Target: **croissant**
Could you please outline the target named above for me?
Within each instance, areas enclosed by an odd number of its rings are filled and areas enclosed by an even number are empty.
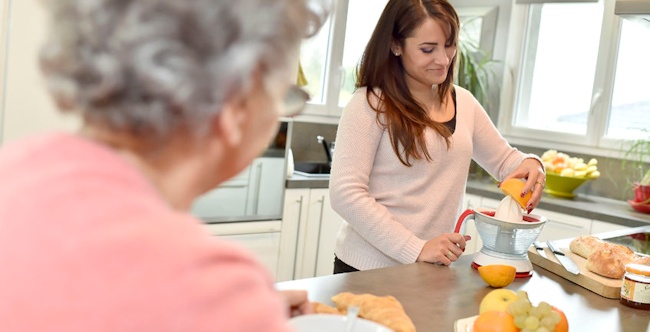
[[[311,303],[312,307],[312,311],[315,313],[320,314],[343,314],[336,308],[323,303],[317,302],[313,302]]]
[[[347,312],[348,306],[357,306],[359,309],[359,317],[370,320],[391,328],[396,332],[416,332],[414,324],[405,312],[403,307],[399,301],[393,296],[384,296],[382,297],[369,294],[354,294],[347,292],[342,292],[332,297],[332,300],[340,312]]]

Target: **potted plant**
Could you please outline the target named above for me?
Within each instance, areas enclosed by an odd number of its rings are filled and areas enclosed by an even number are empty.
[[[491,59],[489,54],[480,48],[477,43],[468,38],[464,38],[461,34],[458,46],[458,63],[456,69],[455,78],[456,84],[470,91],[483,107],[487,110],[490,106],[490,88],[494,88],[499,89],[498,84],[494,84],[495,78],[494,64],[498,61]]]
[[[624,154],[623,169],[628,172],[627,178],[629,182],[632,182],[634,192],[635,202],[638,203],[650,204],[650,136],[637,139],[630,142]]]
[[[454,75],[455,84],[469,90],[488,113],[492,105],[490,95],[498,95],[500,85],[496,78],[496,67],[497,61],[491,58],[489,53],[480,48],[477,42],[473,40],[469,36],[464,28],[463,23],[461,26],[457,52],[458,52],[458,57]],[[488,173],[472,160],[471,169],[471,173],[477,177],[482,178],[488,174]],[[464,24],[472,22],[474,20],[470,20]]]

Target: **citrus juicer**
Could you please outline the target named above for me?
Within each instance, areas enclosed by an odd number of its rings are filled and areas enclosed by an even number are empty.
[[[548,219],[542,216],[524,213],[521,221],[517,222],[495,219],[495,211],[484,209],[467,209],[460,217],[456,224],[454,232],[459,233],[464,223],[468,220],[472,219],[483,243],[482,249],[474,254],[472,265],[475,269],[480,266],[498,264],[516,267],[516,278],[523,278],[532,276],[532,264],[528,257],[528,249],[537,238]]]

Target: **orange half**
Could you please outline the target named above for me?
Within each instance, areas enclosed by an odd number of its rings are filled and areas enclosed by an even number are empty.
[[[519,179],[513,178],[508,179],[502,182],[500,188],[503,193],[511,197],[519,204],[522,209],[526,209],[529,201],[532,195],[531,191],[528,191],[522,198],[521,193],[525,184],[525,182]]]

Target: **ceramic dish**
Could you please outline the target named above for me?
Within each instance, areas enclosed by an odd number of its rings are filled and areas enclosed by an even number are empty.
[[[578,178],[572,177],[562,176],[552,173],[546,173],[546,188],[543,190],[547,193],[554,196],[565,198],[573,198],[577,196],[573,192],[585,182],[589,180],[585,178]]]
[[[454,328],[454,332],[472,332],[473,330],[473,325],[475,320],[477,319],[478,315],[474,316],[460,319],[456,321]]]
[[[328,314],[312,314],[295,317],[290,320],[290,326],[294,328],[296,332],[345,332],[346,326],[348,322],[347,316]],[[353,326],[352,331],[357,332],[392,332],[392,330],[382,325],[362,318],[356,318]]]
[[[650,214],[650,204],[642,204],[632,200],[627,200],[628,204],[634,209],[639,212],[644,213]]]

